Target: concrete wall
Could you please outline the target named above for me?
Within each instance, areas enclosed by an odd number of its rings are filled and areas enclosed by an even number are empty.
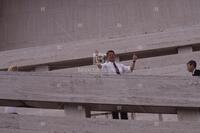
[[[170,29],[187,27],[192,25],[196,25],[200,24],[200,0],[0,0],[0,50],[6,50],[27,47],[65,43],[73,41],[101,39],[103,38],[107,39],[148,33],[165,31]]]

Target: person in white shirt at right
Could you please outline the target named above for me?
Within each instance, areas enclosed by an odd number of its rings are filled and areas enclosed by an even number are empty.
[[[197,64],[195,60],[190,60],[187,64],[187,70],[192,73],[192,76],[200,76],[200,70],[199,70],[195,67],[197,67]]]
[[[133,60],[131,65],[130,66],[126,66],[126,65],[120,63],[116,63],[116,55],[114,51],[115,50],[109,50],[108,52],[107,50],[106,57],[107,61],[105,63],[101,64],[98,60],[97,58],[96,63],[96,64],[99,69],[101,69],[101,72],[104,74],[110,74],[121,75],[127,72],[132,72],[134,69],[136,61],[138,57],[134,54],[133,55]],[[128,115],[127,112],[117,112],[112,112],[112,115],[113,119],[119,119],[119,113],[120,113],[121,117],[121,119],[128,119]],[[96,51],[96,57],[98,57],[98,51]]]

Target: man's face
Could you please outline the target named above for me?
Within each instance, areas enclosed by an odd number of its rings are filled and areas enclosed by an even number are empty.
[[[116,57],[115,53],[111,52],[110,51],[107,55],[107,60],[111,62],[114,62]]]
[[[193,65],[189,64],[187,64],[187,68],[189,72],[193,72],[195,68],[194,67]]]

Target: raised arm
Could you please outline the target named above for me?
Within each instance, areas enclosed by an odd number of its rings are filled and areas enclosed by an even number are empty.
[[[134,70],[136,61],[138,58],[134,53],[133,55],[133,59],[132,63],[130,67],[131,72]]]

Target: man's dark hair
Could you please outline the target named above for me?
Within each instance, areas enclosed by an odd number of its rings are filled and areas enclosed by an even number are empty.
[[[194,67],[195,69],[197,65],[196,61],[192,60],[190,60],[187,64],[195,66]]]
[[[107,57],[109,53],[111,53],[115,54],[114,50],[110,50],[108,51],[107,51],[106,55]]]

